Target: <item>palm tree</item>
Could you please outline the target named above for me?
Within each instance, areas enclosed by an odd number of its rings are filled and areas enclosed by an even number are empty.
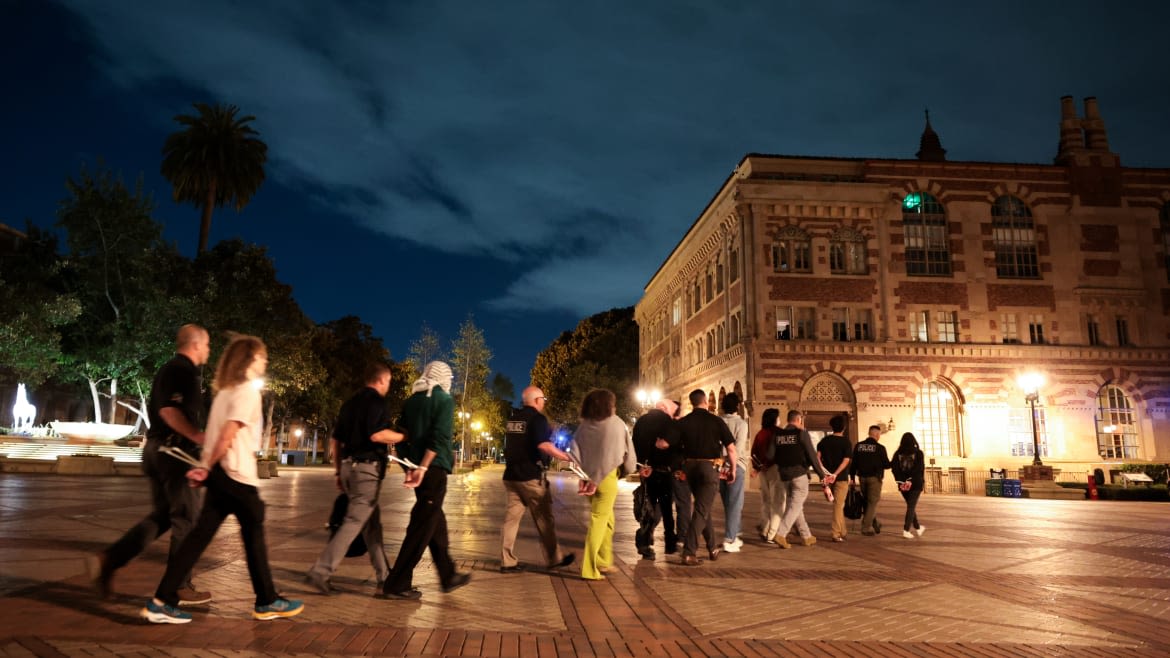
[[[267,145],[258,139],[259,133],[248,125],[255,117],[250,115],[238,117],[239,108],[234,105],[210,105],[203,103],[194,103],[198,116],[178,115],[173,118],[185,128],[168,136],[163,149],[162,175],[172,183],[174,201],[189,202],[202,209],[198,254],[206,251],[213,209],[229,203],[239,212],[246,206],[265,179],[264,165],[267,159]]]

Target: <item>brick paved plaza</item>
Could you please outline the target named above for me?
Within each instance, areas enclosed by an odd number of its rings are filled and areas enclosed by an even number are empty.
[[[427,557],[414,582],[425,594],[420,602],[376,600],[368,558],[347,558],[333,582],[345,592],[332,598],[315,595],[301,580],[328,537],[323,525],[335,493],[329,469],[287,469],[263,484],[272,567],[280,592],[306,601],[306,611],[295,619],[259,622],[250,619],[252,596],[236,525],[230,519],[198,567],[196,584],[214,593],[214,603],[194,609],[193,624],[152,626],[136,616],[163,571],[167,542],[161,541],[117,575],[113,600],[100,601],[84,575],[83,558],[113,541],[148,510],[145,479],[0,474],[0,656],[118,655],[191,656],[381,655],[552,656],[997,656],[1010,655],[1167,656],[1170,652],[1170,508],[1165,504],[930,496],[919,505],[925,536],[909,541],[900,536],[902,501],[891,489],[879,513],[886,530],[875,538],[852,533],[845,544],[827,541],[829,505],[817,495],[805,509],[820,544],[783,551],[752,534],[760,507],[757,493],[747,494],[743,551],[691,568],[663,555],[660,529],[657,561],[641,561],[633,548],[630,483],[622,484],[615,544],[620,572],[599,583],[581,580],[577,571],[499,574],[498,539],[503,497],[500,466],[451,479],[447,505],[454,558],[474,576],[470,586],[442,595]],[[553,482],[560,537],[568,550],[580,550],[588,518],[587,500],[575,495],[575,479],[559,474]],[[393,474],[382,497],[389,558],[396,554],[413,497]],[[523,560],[539,563],[534,527],[525,519],[518,547]]]

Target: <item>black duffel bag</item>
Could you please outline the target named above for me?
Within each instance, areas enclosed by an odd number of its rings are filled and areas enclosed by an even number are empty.
[[[340,493],[335,500],[332,511],[329,518],[328,525],[331,540],[343,523],[348,509],[348,496],[344,493]],[[346,551],[346,557],[355,557],[365,555],[368,550],[362,534],[359,532]]]

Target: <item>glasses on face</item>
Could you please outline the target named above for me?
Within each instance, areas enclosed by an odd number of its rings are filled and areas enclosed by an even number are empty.
[[[533,400],[538,402],[541,401],[547,401],[547,397],[543,396],[540,396],[536,398]]]

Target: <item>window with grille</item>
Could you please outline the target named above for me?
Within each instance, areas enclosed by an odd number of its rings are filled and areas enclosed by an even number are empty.
[[[1100,328],[1098,320],[1095,315],[1086,315],[1086,333],[1089,345],[1098,346],[1103,344],[1100,333]]]
[[[1138,420],[1137,415],[1124,391],[1116,385],[1105,385],[1098,394],[1097,434],[1099,454],[1106,459],[1130,459],[1138,457]]]
[[[782,307],[777,309],[776,318],[776,334],[777,340],[792,340],[797,339],[808,340],[815,339],[815,308],[809,307]]]
[[[902,205],[902,215],[904,232],[906,273],[912,276],[949,276],[951,272],[951,258],[949,248],[949,234],[945,212],[941,203],[931,195],[926,193],[913,193],[906,196]]]
[[[1040,278],[1034,223],[1030,210],[1023,201],[1013,196],[1001,196],[993,203],[991,211],[997,275],[1001,278]]]
[[[1032,416],[1032,411],[1030,407],[1011,408],[1009,416],[1008,432],[1012,457],[1034,457],[1034,451]],[[1042,457],[1049,457],[1046,426],[1046,413],[1043,407],[1037,406],[1035,410],[1036,416],[1036,429],[1039,441],[1040,452]]]
[[[773,265],[774,271],[781,272],[811,272],[811,251],[809,237],[804,231],[794,226],[787,226],[781,231],[772,247]]]
[[[1044,320],[1042,315],[1038,314],[1031,314],[1029,317],[1029,338],[1031,344],[1045,344],[1044,325]]]
[[[843,228],[836,231],[830,238],[829,258],[831,274],[867,274],[866,249],[865,237],[854,229]]]
[[[937,338],[938,342],[945,342],[952,343],[957,342],[958,336],[958,319],[956,311],[936,311],[937,331]]]
[[[917,397],[914,419],[914,431],[924,452],[928,456],[944,457],[951,456],[963,456],[961,446],[959,407],[952,389],[937,382],[928,382],[920,391]]]
[[[1006,344],[1015,344],[1020,342],[1018,331],[1016,314],[1012,313],[1005,313],[1000,315],[1000,326],[1002,337],[1002,342]]]

